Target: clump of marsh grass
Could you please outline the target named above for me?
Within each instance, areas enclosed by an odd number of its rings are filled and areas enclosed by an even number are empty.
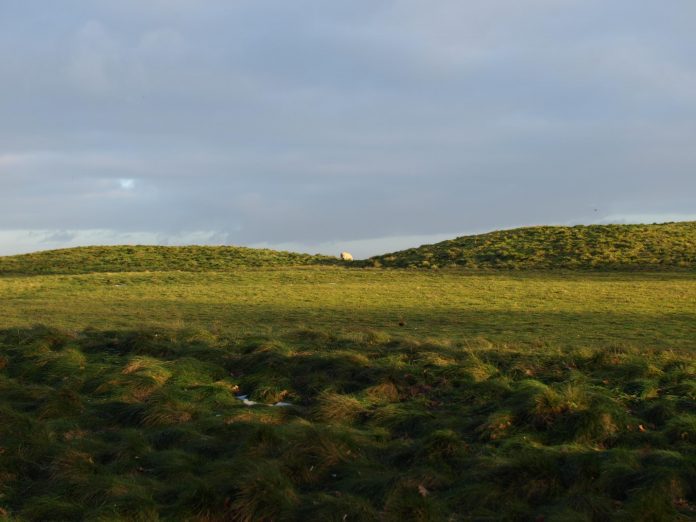
[[[361,445],[366,445],[365,436],[340,426],[334,427],[325,427],[302,423],[294,425],[292,431],[287,432],[288,445],[282,455],[283,462],[291,471],[293,476],[298,483],[315,484],[327,481],[331,472],[337,470],[338,467],[361,458]]]
[[[498,368],[482,359],[474,353],[470,352],[468,359],[462,366],[463,372],[475,382],[482,382],[498,374],[499,372]]]
[[[488,416],[485,423],[478,428],[481,437],[485,440],[495,441],[506,437],[512,429],[514,420],[514,415],[508,411],[497,411]]]
[[[38,411],[39,418],[44,419],[62,419],[79,417],[84,412],[86,407],[82,396],[77,392],[68,388],[62,388],[47,398]]]
[[[94,460],[94,456],[86,452],[77,450],[67,450],[52,461],[52,476],[55,480],[59,480],[78,485],[88,483],[97,474],[97,467]]]
[[[696,414],[682,414],[673,418],[672,418],[666,423],[665,432],[671,443],[675,444],[679,443],[690,444],[696,443]]]
[[[463,460],[469,452],[469,445],[464,441],[458,433],[451,429],[440,429],[434,431],[423,438],[422,443],[419,450],[420,456],[426,460],[440,464],[452,465]]]
[[[95,391],[99,393],[108,394],[125,402],[141,402],[145,400],[164,385],[172,375],[169,363],[147,356],[136,356],[129,360],[117,375],[98,386]]]
[[[300,520],[319,520],[329,522],[344,522],[348,521],[377,522],[381,520],[381,516],[378,510],[368,501],[361,497],[337,492],[333,494],[327,493],[317,493],[305,496],[301,506],[298,511]]]
[[[566,384],[560,387],[547,387],[540,393],[534,397],[534,405],[531,411],[534,421],[542,425],[550,425],[560,416],[587,410],[590,404],[590,400],[585,387],[574,384]]]
[[[365,395],[370,402],[377,404],[389,403],[394,402],[398,402],[400,398],[400,394],[396,385],[390,381],[386,381],[366,388],[364,392]]]
[[[326,391],[319,395],[317,399],[316,416],[324,422],[333,423],[344,423],[348,424],[354,422],[360,416],[366,412],[366,407],[357,399],[351,396],[335,393],[330,391]]]
[[[405,520],[410,520],[418,522],[432,522],[438,520],[446,520],[448,515],[443,509],[442,503],[437,501],[434,495],[423,482],[412,479],[405,479],[397,483],[387,497],[383,510],[383,520],[391,522],[399,522]]]
[[[30,520],[79,520],[83,518],[85,508],[78,503],[67,501],[59,496],[47,494],[39,497],[31,498],[19,513],[21,517]]]
[[[235,497],[229,508],[231,518],[240,522],[270,522],[285,518],[290,514],[299,503],[300,498],[292,483],[276,462],[270,461],[259,461],[249,464],[248,468],[241,473],[236,483],[236,492]]]
[[[186,423],[192,420],[198,413],[198,409],[197,404],[180,399],[176,399],[165,394],[160,394],[150,397],[146,402],[142,417],[142,424],[149,427],[158,426],[166,426]]]

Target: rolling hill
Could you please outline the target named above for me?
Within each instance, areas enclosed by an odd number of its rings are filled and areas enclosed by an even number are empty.
[[[189,272],[210,271],[221,271],[238,267],[298,266],[336,263],[338,259],[327,256],[312,255],[252,248],[229,246],[94,246],[55,250],[12,256],[0,257],[0,274],[71,274],[101,272],[185,271]]]
[[[696,269],[696,221],[646,225],[600,225],[565,227],[559,226],[545,226],[521,228],[468,236],[371,258],[372,265],[377,267],[424,268],[460,267],[478,269],[610,269],[619,270]]]
[[[415,268],[444,268],[453,267],[473,269],[528,270],[567,269],[598,270],[683,270],[696,269],[696,221],[647,225],[597,225],[568,227],[556,226],[529,227],[461,237],[439,243],[373,257],[366,261],[357,261],[350,265],[356,267]],[[0,274],[69,274],[114,272],[177,271],[191,272],[222,271],[243,267],[283,267],[345,264],[335,257],[233,246],[93,246],[44,251],[28,254],[0,257]]]

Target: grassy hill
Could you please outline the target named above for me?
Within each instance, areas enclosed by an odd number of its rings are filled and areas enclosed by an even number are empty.
[[[696,268],[696,221],[648,225],[600,225],[565,227],[553,226],[529,227],[461,237],[439,243],[378,256],[353,263],[354,267],[430,268],[459,267],[475,269],[532,269],[685,270]],[[112,272],[221,271],[243,267],[284,267],[340,264],[339,259],[328,256],[231,246],[91,246],[45,251],[28,254],[0,257],[0,274],[72,274]]]
[[[46,251],[14,256],[0,257],[0,274],[72,274],[102,272],[183,271],[215,271],[241,267],[289,266],[298,266],[337,263],[336,259],[328,256],[312,255],[270,250],[231,246],[92,246]]]
[[[494,269],[611,269],[615,270],[636,269],[652,270],[657,269],[696,269],[696,221],[648,225],[600,225],[565,227],[546,226],[521,228],[463,237],[434,244],[374,257],[370,260],[374,266],[411,268],[420,267],[456,267]]]

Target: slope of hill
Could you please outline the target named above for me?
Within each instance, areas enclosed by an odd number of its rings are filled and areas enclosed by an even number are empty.
[[[565,227],[557,226],[529,227],[464,237],[371,258],[372,265],[377,266],[410,268],[421,267],[456,267],[495,269],[544,269],[553,268],[578,269],[696,269],[696,221],[647,225],[600,225]]]
[[[63,249],[12,256],[0,257],[0,274],[68,274],[102,272],[180,271],[215,271],[238,267],[296,266],[337,263],[335,258],[324,256],[303,254],[270,250],[228,246],[186,246],[178,247],[156,246],[97,246]]]
[[[696,221],[647,225],[597,225],[568,227],[554,226],[528,227],[457,238],[439,243],[373,257],[369,260],[354,262],[355,267],[433,268],[458,267],[477,269],[598,269],[623,270],[696,269]],[[71,274],[101,272],[185,271],[189,272],[218,271],[241,267],[281,267],[340,264],[335,257],[231,246],[94,246],[53,250],[13,256],[0,257],[0,274]]]

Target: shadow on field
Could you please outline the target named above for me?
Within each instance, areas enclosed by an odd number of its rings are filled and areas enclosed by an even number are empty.
[[[148,300],[141,302],[141,308],[132,303],[122,303],[130,316],[143,316],[143,321],[168,323],[174,316],[183,324],[218,324],[227,331],[259,331],[260,327],[279,333],[295,330],[306,325],[336,331],[376,328],[394,335],[411,335],[419,337],[436,337],[462,340],[482,336],[497,342],[528,343],[554,343],[572,346],[634,343],[641,346],[696,350],[696,312],[653,314],[642,313],[546,311],[504,310],[475,310],[446,305],[387,307],[351,305],[319,306],[303,303],[282,306],[247,303],[226,303],[214,304]],[[107,303],[117,309],[117,303]]]
[[[24,520],[128,519],[253,520],[581,520],[671,520],[696,514],[696,382],[693,356],[667,351],[623,347],[577,348],[496,345],[483,340],[459,343],[389,335],[380,331],[360,330],[336,334],[329,330],[300,330],[273,337],[232,338],[206,330],[88,331],[73,333],[37,327],[0,331],[0,512]]]
[[[451,267],[434,270],[408,268],[374,268],[367,262],[361,261],[356,264],[339,266],[335,267],[350,270],[364,271],[373,274],[382,272],[386,274],[395,273],[406,275],[411,274],[436,278],[443,276],[456,276],[464,279],[469,277],[474,278],[487,277],[531,281],[538,280],[546,282],[591,281],[621,282],[650,281],[675,281],[686,280],[693,281],[696,274],[696,270],[692,268],[658,270],[660,269],[626,269],[622,270],[560,269],[549,268],[545,269],[525,269],[521,270],[499,269],[472,269]]]

